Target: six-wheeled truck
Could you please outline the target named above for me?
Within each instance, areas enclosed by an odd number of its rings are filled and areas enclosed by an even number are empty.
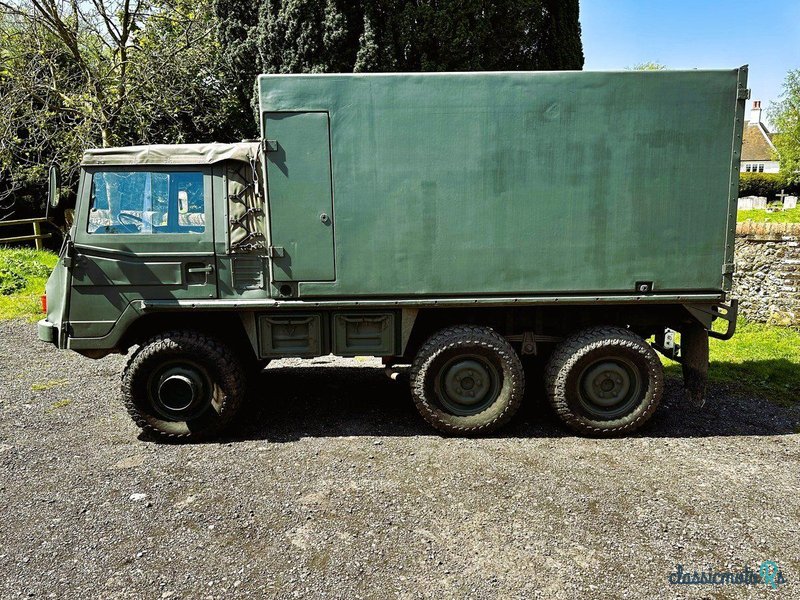
[[[541,361],[549,403],[568,426],[583,434],[620,434],[639,428],[656,410],[664,388],[659,352],[683,363],[687,396],[701,402],[706,381],[709,336],[727,338],[733,333],[737,304],[726,297],[732,278],[737,189],[747,69],[713,71],[271,75],[258,77],[262,139],[232,144],[160,145],[87,150],[82,161],[74,222],[47,287],[47,317],[38,324],[39,338],[91,358],[133,350],[123,376],[122,399],[136,423],[153,434],[177,439],[214,435],[232,419],[246,392],[246,377],[276,358],[327,355],[381,357],[388,368],[409,364],[411,396],[425,421],[448,434],[485,434],[510,421],[524,399],[526,362]],[[711,330],[717,317],[729,321],[725,331]]]

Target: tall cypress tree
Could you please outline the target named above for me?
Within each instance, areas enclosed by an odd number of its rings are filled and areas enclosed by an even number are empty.
[[[235,89],[242,109],[243,121],[236,124],[241,136],[253,136],[257,130],[253,113],[254,83],[257,73],[497,70],[575,70],[583,67],[578,0],[501,0],[489,3],[478,0],[379,0],[356,2],[334,0],[216,0],[215,9],[220,22],[219,37],[229,70],[229,85]]]
[[[252,104],[255,86],[255,78],[261,70],[260,61],[255,33],[259,18],[257,4],[241,0],[214,0],[214,7],[219,22],[217,35],[222,48],[222,56],[225,67],[225,84],[235,92],[236,100],[240,108],[236,117],[232,118],[229,140],[234,141],[238,139],[253,138],[257,136],[257,126],[254,116],[255,108]]]

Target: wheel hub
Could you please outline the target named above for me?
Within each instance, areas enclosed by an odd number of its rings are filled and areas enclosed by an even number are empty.
[[[451,365],[445,374],[445,389],[449,397],[454,401],[463,405],[471,406],[483,401],[491,386],[491,377],[486,367],[476,360],[462,360]]]
[[[160,371],[156,376],[151,385],[151,397],[154,408],[164,417],[172,419],[178,418],[182,420],[190,418],[203,409],[208,391],[208,387],[201,371],[196,368],[190,363],[173,364]]]
[[[606,361],[595,365],[588,370],[584,377],[583,390],[588,399],[594,404],[601,407],[609,407],[619,403],[627,397],[631,387],[631,379],[627,370],[620,364],[610,361]]]
[[[637,402],[643,386],[642,377],[635,364],[623,357],[608,357],[589,364],[582,372],[579,379],[579,399],[581,404],[592,416],[606,420],[619,418],[627,413]]]
[[[177,374],[173,374],[163,379],[160,384],[158,390],[159,399],[164,406],[172,411],[179,412],[187,409],[191,406],[195,399],[197,394],[197,386],[194,381],[185,375]]]

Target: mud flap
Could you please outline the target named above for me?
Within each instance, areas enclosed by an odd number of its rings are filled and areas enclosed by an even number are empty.
[[[699,323],[693,323],[681,329],[681,358],[684,382],[685,397],[697,407],[702,407],[705,402],[705,392],[708,378],[709,358],[709,334],[707,329]]]

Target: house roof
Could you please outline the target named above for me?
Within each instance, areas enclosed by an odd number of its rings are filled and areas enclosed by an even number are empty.
[[[772,142],[772,134],[766,129],[762,123],[754,122],[747,122],[744,127],[742,145],[741,161],[767,161],[774,160],[775,147]]]

